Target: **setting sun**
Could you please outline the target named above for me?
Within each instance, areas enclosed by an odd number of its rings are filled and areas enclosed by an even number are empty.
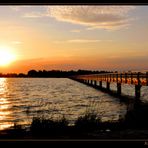
[[[0,47],[0,66],[7,66],[8,65],[15,60],[16,57],[15,56],[10,50],[9,48],[4,47]]]

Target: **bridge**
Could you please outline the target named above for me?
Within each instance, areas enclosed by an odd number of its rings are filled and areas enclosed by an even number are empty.
[[[141,93],[141,87],[144,86],[148,86],[148,72],[143,73],[139,72],[134,72],[120,73],[116,72],[114,73],[105,73],[99,74],[81,75],[71,76],[70,78],[77,81],[82,83],[93,87],[101,90],[103,89],[102,84],[103,81],[106,82],[106,89],[105,87],[106,92],[111,92],[110,87],[110,83],[114,82],[118,85],[116,85],[117,88],[116,95],[121,96],[122,92],[122,85],[120,84],[128,84],[135,85],[135,94],[134,98],[136,98],[136,100],[140,99]]]

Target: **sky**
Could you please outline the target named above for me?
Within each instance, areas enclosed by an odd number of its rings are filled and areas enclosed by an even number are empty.
[[[0,66],[0,73],[27,73],[30,69],[43,70],[50,70],[54,69],[63,70],[78,70],[78,69],[123,71],[132,70],[148,70],[148,18],[148,6],[128,5],[123,5],[117,6],[112,5],[108,6],[96,5],[76,5],[78,6],[70,5],[71,6],[65,5],[22,5],[18,6],[12,5],[8,6],[0,5],[0,50],[4,50],[7,49],[9,53],[15,55],[15,59],[7,65]]]

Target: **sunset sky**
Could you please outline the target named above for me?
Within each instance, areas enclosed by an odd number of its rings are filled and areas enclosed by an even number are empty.
[[[91,6],[73,6],[75,5],[67,6],[55,6],[51,5],[39,6],[13,6],[4,6],[0,5],[0,53],[5,50],[9,53],[10,59],[13,55],[13,60],[9,64],[0,65],[0,73],[9,73],[18,72],[27,73],[29,69],[44,70],[42,69],[50,70],[52,69],[67,70],[87,69],[94,70],[147,70],[148,68],[148,6],[133,6],[129,5],[125,6],[101,6],[97,5]],[[0,64],[5,61],[5,54],[0,54]]]

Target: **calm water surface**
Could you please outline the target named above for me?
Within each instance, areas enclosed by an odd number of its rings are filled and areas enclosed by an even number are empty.
[[[95,110],[100,117],[103,121],[108,120],[118,120],[120,116],[125,114],[127,108],[125,104],[120,103],[118,99],[110,96],[109,95],[77,82],[66,78],[0,78],[0,130],[4,129],[13,125],[16,123],[27,125],[31,123],[33,117],[39,116],[43,116],[47,118],[58,118],[64,115],[70,122],[72,125],[78,116],[82,115],[88,111]],[[126,86],[123,85],[122,90],[123,93],[131,95],[134,95],[134,86],[130,85]],[[148,98],[148,87],[142,87],[142,100],[147,102]],[[114,90],[116,89],[115,85],[113,82],[111,85],[111,89]],[[105,86],[105,82],[103,85]]]

